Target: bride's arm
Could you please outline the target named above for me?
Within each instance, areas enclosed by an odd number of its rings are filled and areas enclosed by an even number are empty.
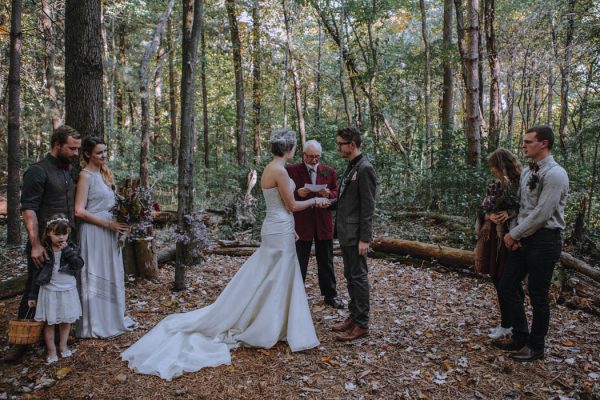
[[[296,201],[290,186],[289,180],[290,180],[289,176],[285,170],[277,171],[275,179],[279,194],[284,204],[289,211],[295,212],[304,210],[310,207],[316,206],[318,205],[328,203],[327,199],[315,197],[307,200],[300,201]]]

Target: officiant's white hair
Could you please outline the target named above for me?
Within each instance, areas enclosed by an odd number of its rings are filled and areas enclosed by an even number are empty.
[[[303,151],[306,152],[307,149],[312,146],[313,147],[321,154],[322,152],[322,148],[321,144],[317,141],[313,139],[311,140],[306,141],[303,147]]]
[[[297,142],[296,135],[295,131],[284,128],[274,129],[272,133],[270,140],[272,153],[277,156],[283,156],[287,152],[291,150],[295,146]]]

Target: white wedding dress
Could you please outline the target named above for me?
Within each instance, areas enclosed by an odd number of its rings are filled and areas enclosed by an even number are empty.
[[[281,200],[277,188],[263,189],[267,210],[261,233],[261,246],[241,267],[213,304],[197,310],[168,316],[122,354],[122,359],[129,362],[129,367],[140,373],[156,375],[169,380],[184,373],[231,363],[229,349],[243,346],[270,348],[280,341],[287,341],[292,351],[299,351],[319,346],[309,308],[295,249],[294,215],[286,209]]]

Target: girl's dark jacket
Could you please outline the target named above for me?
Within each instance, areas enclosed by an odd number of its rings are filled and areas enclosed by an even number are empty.
[[[39,292],[39,287],[47,284],[50,282],[52,275],[54,263],[54,251],[50,245],[46,245],[45,250],[49,257],[42,265],[40,268],[36,269],[33,279],[32,289],[29,295],[29,300],[36,300]],[[61,257],[59,271],[75,276],[78,271],[83,267],[84,262],[80,254],[79,248],[70,241],[68,241],[67,246],[61,250]]]

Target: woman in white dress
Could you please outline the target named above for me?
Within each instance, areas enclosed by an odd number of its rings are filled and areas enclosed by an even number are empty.
[[[100,138],[86,138],[82,144],[82,154],[86,165],[81,171],[78,179],[75,203],[75,215],[80,219],[79,236],[81,255],[85,263],[81,274],[80,291],[83,314],[77,325],[76,336],[82,338],[106,338],[115,336],[131,330],[134,323],[125,313],[125,292],[122,256],[117,241],[117,234],[128,232],[128,225],[114,221],[111,210],[115,204],[114,185],[112,175],[106,166],[107,150],[106,144]]]
[[[278,130],[271,137],[273,160],[266,166],[261,179],[261,185],[267,209],[261,232],[261,246],[241,267],[212,305],[194,311],[168,316],[122,354],[122,359],[129,362],[129,367],[140,373],[157,375],[164,379],[169,380],[184,373],[231,363],[229,350],[241,345],[253,347],[270,348],[280,341],[286,341],[293,352],[315,347],[319,345],[312,320],[295,250],[295,236],[293,212],[316,206],[326,207],[329,200],[322,198],[315,198],[304,201],[295,201],[293,194],[293,184],[285,169],[286,162],[292,158],[295,150],[296,138],[294,131]]]

